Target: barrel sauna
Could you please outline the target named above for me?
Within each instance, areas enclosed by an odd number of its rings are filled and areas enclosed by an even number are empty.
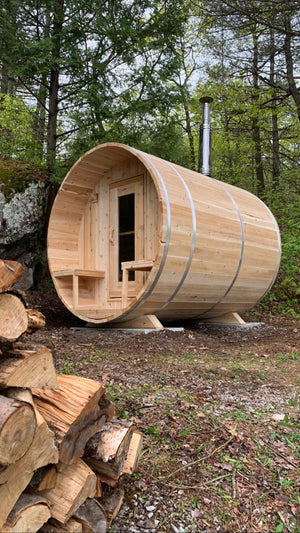
[[[280,234],[274,217],[264,203],[251,193],[119,143],[104,143],[85,153],[70,170],[59,189],[50,216],[48,236],[48,256],[50,272],[59,297],[71,312],[84,321],[95,324],[130,321],[146,315],[154,315],[160,320],[194,319],[199,320],[215,319],[221,321],[223,315],[240,312],[251,308],[263,297],[273,284],[280,264]]]

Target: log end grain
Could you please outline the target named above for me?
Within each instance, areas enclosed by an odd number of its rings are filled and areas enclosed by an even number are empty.
[[[29,448],[33,440],[36,427],[36,419],[33,407],[27,404],[23,404],[12,399],[1,396],[0,399],[0,464],[5,465],[12,464],[21,458]]]
[[[9,293],[0,293],[0,308],[1,312],[0,331],[0,342],[6,343],[9,342],[14,342],[21,337],[22,334],[27,330],[28,324],[28,317],[24,305],[18,297]]]

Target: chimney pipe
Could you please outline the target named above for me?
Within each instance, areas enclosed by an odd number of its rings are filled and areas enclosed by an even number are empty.
[[[207,176],[210,176],[211,168],[210,169],[211,149],[211,129],[209,120],[210,118],[210,104],[213,100],[213,98],[208,96],[201,97],[198,101],[203,104],[202,113],[202,124],[200,125],[199,148],[198,171]]]

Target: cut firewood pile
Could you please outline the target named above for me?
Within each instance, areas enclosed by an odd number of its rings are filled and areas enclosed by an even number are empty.
[[[0,496],[0,529],[2,533],[56,533],[60,532],[79,533],[105,533],[121,507],[124,493],[120,483],[121,476],[133,473],[137,466],[142,444],[142,436],[129,421],[114,419],[115,407],[106,396],[105,389],[101,383],[85,378],[73,375],[56,374],[51,352],[48,348],[31,343],[29,334],[45,325],[45,318],[40,312],[26,308],[23,294],[11,288],[23,274],[23,268],[18,262],[2,260],[0,264]]]

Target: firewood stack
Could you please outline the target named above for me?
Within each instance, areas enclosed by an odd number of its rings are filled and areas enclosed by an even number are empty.
[[[5,533],[62,533],[105,533],[121,507],[124,493],[119,483],[121,475],[132,473],[136,468],[142,445],[142,434],[136,430],[131,422],[114,419],[115,408],[105,395],[105,389],[101,383],[77,376],[56,374],[51,353],[46,347],[30,343],[28,334],[45,325],[44,317],[38,311],[27,309],[21,294],[10,289],[22,275],[23,267],[15,261],[0,261],[0,532]]]

